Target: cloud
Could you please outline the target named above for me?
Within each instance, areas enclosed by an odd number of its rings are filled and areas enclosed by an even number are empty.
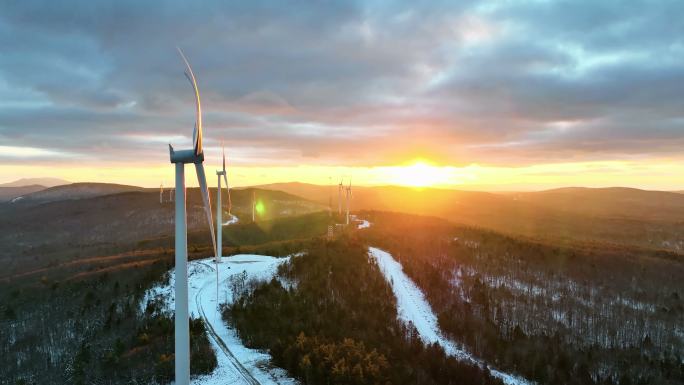
[[[72,162],[80,157],[92,162],[136,162],[144,152],[150,161],[167,162],[163,138],[170,138],[176,146],[188,142],[192,125],[192,97],[174,46],[182,46],[193,64],[203,97],[207,144],[211,150],[224,138],[239,164],[284,165],[308,164],[339,165],[387,165],[420,155],[445,164],[517,164],[674,155],[684,142],[683,106],[684,25],[671,19],[684,11],[682,2],[596,2],[532,1],[452,3],[282,2],[153,2],[34,1],[0,3],[0,143],[44,151],[34,161]],[[16,157],[2,161],[20,162]]]

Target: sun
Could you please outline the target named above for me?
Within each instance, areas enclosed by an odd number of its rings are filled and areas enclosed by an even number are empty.
[[[417,160],[406,166],[398,167],[395,176],[395,183],[402,185],[420,188],[423,187],[429,187],[449,184],[451,178],[451,174],[448,169],[448,168],[436,166],[426,161],[421,160]]]

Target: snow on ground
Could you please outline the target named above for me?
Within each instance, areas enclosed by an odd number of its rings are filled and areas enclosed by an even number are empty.
[[[237,223],[238,221],[238,217],[232,214],[228,214],[230,217],[226,222],[222,223],[222,226],[226,226]]]
[[[357,229],[362,229],[370,227],[371,223],[369,221],[362,219],[360,219],[356,216],[358,215],[350,215],[351,222],[356,222],[357,224]]]
[[[192,318],[202,317],[205,322],[212,346],[216,354],[218,366],[211,374],[193,377],[192,385],[234,384],[293,385],[299,382],[288,377],[286,371],[270,364],[270,356],[266,353],[245,347],[239,339],[235,330],[227,326],[221,317],[217,304],[217,286],[216,265],[213,258],[192,261],[188,263],[189,309]],[[247,280],[254,279],[268,280],[276,274],[279,265],[288,261],[291,257],[283,258],[255,255],[236,255],[223,258],[223,262],[219,264],[219,289],[218,294],[220,303],[229,303],[233,301],[233,294],[228,283],[231,276],[246,272]],[[171,315],[174,311],[174,288],[175,276],[173,268],[169,273],[169,284],[156,286],[148,290],[141,304],[143,310],[151,299],[162,299],[164,304],[163,310]]]
[[[422,340],[427,344],[437,343],[442,346],[446,353],[459,359],[479,365],[485,364],[444,336],[439,328],[437,318],[422,292],[415,284],[403,271],[401,264],[394,259],[392,255],[378,248],[370,247],[369,254],[376,260],[381,271],[385,278],[391,285],[397,301],[398,318],[405,323],[411,322],[416,328]],[[511,385],[519,385],[532,383],[518,377],[501,372],[487,365],[492,375],[500,379],[505,383]]]

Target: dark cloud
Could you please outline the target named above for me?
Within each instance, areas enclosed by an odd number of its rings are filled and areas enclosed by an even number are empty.
[[[684,18],[684,4],[676,1],[629,2],[617,1],[538,1],[440,3],[294,2],[168,2],[28,1],[0,3],[0,142],[10,146],[43,148],[69,157],[54,156],[53,162],[69,162],[81,158],[97,161],[137,161],[144,150],[152,160],[166,161],[165,140],[181,146],[192,125],[192,98],[174,47],[181,46],[192,60],[202,90],[208,146],[216,148],[223,138],[242,155],[237,161],[266,164],[296,164],[303,163],[360,165],[389,164],[409,155],[431,156],[444,163],[522,163],[674,154],[684,141],[684,69]],[[27,162],[15,156],[2,162]]]

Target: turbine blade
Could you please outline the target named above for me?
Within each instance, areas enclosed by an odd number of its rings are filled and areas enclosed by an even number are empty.
[[[206,178],[204,170],[203,163],[195,163],[195,165],[198,181],[200,187],[200,191],[202,196],[204,209],[207,219],[209,225],[214,252],[214,256],[218,255],[217,254],[217,248],[212,216],[211,205],[209,193],[207,185]]]
[[[222,155],[223,153],[223,171],[225,174],[226,169],[226,165],[225,152],[225,148],[223,145]]]
[[[188,61],[182,51],[178,46],[177,48],[179,53],[186,66],[186,70],[185,74],[192,86],[195,94],[196,108],[196,121],[195,126],[197,131],[196,138],[194,142],[194,149],[197,156],[201,155],[203,151],[202,144],[202,119],[200,97],[199,91],[195,77],[191,67]]]
[[[196,124],[193,129],[193,134],[192,138],[193,144],[193,149],[196,149],[198,144],[197,128]]]

